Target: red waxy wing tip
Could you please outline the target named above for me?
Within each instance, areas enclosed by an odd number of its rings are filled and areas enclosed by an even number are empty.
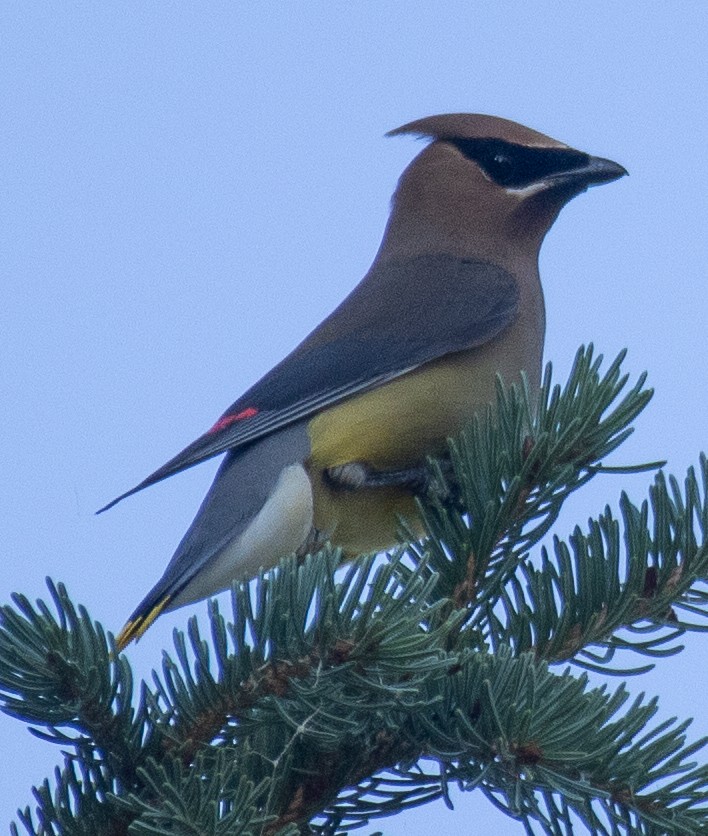
[[[213,434],[221,431],[227,428],[236,422],[253,417],[258,414],[259,410],[253,407],[247,407],[237,413],[223,416],[208,430],[208,434]]]

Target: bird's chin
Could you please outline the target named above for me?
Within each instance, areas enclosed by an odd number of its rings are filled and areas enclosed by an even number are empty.
[[[556,182],[553,182],[540,194],[545,196],[547,204],[558,204],[559,208],[572,199],[588,190],[592,184],[580,179],[560,179]]]
[[[577,196],[587,191],[590,187],[600,183],[590,181],[585,177],[569,175],[549,178],[545,188],[539,191],[532,197],[527,200],[525,208],[528,214],[535,214],[538,219],[548,226],[552,225],[561,209],[570,201]]]

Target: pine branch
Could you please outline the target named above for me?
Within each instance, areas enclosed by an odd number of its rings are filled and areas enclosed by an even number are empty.
[[[519,652],[533,649],[550,662],[569,661],[588,668],[624,674],[646,672],[652,665],[615,669],[609,667],[617,650],[624,649],[658,657],[680,651],[674,641],[687,630],[704,630],[708,590],[695,580],[708,577],[708,501],[706,495],[708,472],[705,456],[701,456],[699,477],[692,467],[686,477],[683,495],[677,480],[657,474],[649,499],[637,508],[624,493],[620,501],[621,529],[608,506],[598,520],[590,520],[587,535],[577,526],[568,543],[554,537],[552,558],[541,548],[540,566],[529,550],[548,532],[567,496],[605,469],[601,459],[631,433],[630,423],[652,396],[644,387],[644,375],[626,392],[627,377],[620,375],[621,354],[603,376],[591,348],[579,351],[567,387],[551,386],[549,371],[534,414],[528,392],[515,388],[500,390],[495,418],[475,422],[451,447],[454,479],[435,463],[438,486],[421,508],[430,539],[411,547],[412,566],[423,560],[439,580],[434,593],[469,611],[464,642],[472,635],[486,646],[511,643]],[[463,496],[461,509],[441,500],[457,491]],[[682,620],[676,611],[696,618]],[[653,463],[628,470],[653,468]]]
[[[459,439],[450,440],[453,479],[446,478],[446,469],[433,461],[438,485],[421,509],[431,540],[425,545],[431,550],[430,571],[440,574],[440,593],[461,607],[482,599],[495,603],[507,579],[515,573],[520,559],[549,532],[567,498],[605,468],[601,461],[633,433],[631,423],[650,401],[654,390],[643,388],[647,376],[643,373],[629,391],[623,392],[629,379],[619,371],[626,352],[622,352],[601,376],[602,355],[595,357],[592,345],[579,350],[565,388],[553,384],[549,363],[540,392],[533,397],[525,386],[505,389],[499,381],[495,410],[489,409],[483,421],[478,415]],[[461,513],[454,514],[455,507],[444,499],[459,494]],[[627,470],[656,469],[662,463],[647,463]]]
[[[657,476],[647,501],[637,508],[624,493],[620,499],[621,527],[609,508],[596,520],[590,520],[587,534],[576,527],[568,544],[554,537],[552,559],[544,547],[538,568],[530,558],[520,561],[518,574],[509,578],[500,596],[501,607],[486,606],[482,623],[491,645],[512,644],[518,652],[530,650],[549,662],[569,662],[607,673],[642,673],[654,664],[616,669],[609,667],[617,650],[632,651],[654,659],[672,655],[682,650],[676,641],[686,630],[705,631],[708,625],[695,620],[707,617],[708,597],[704,584],[695,580],[708,577],[708,503],[704,486],[708,477],[708,462],[702,457],[703,497],[699,496],[695,474],[692,468],[686,478],[686,505],[680,499],[675,481],[673,499],[663,473]],[[701,530],[700,543],[690,534],[695,519]],[[650,517],[655,531],[650,531]]]
[[[662,725],[646,732],[657,703],[638,700],[620,716],[628,695],[623,687],[611,695],[603,689],[588,689],[585,677],[557,676],[527,654],[519,657],[503,647],[494,655],[475,652],[436,654],[423,668],[429,674],[415,683],[393,661],[399,656],[395,633],[357,662],[334,660],[330,670],[285,678],[281,695],[259,701],[239,722],[225,710],[222,727],[211,742],[228,753],[212,763],[204,749],[187,764],[176,749],[162,758],[162,767],[149,760],[139,771],[140,790],[121,795],[118,803],[103,785],[103,803],[90,811],[95,833],[120,833],[128,811],[136,817],[136,826],[158,828],[150,832],[170,833],[176,821],[205,829],[213,816],[246,829],[243,809],[230,799],[239,795],[249,821],[258,822],[258,828],[220,832],[258,832],[266,820],[264,794],[280,813],[263,832],[276,833],[289,823],[306,821],[322,809],[322,801],[332,796],[324,822],[355,824],[421,800],[419,768],[403,771],[400,765],[433,758],[444,770],[434,785],[429,781],[424,799],[440,795],[453,782],[466,789],[476,785],[518,817],[539,820],[537,792],[563,797],[568,811],[599,822],[602,815],[618,824],[628,815],[635,832],[694,832],[708,819],[705,804],[708,770],[685,764],[699,744],[685,746],[685,725]],[[163,711],[171,720],[164,736],[174,742],[184,717],[200,722],[193,710],[204,690],[207,651],[192,621],[191,653],[171,675],[176,697]],[[391,768],[410,779],[386,796],[379,778],[377,800],[372,803],[369,776]],[[285,585],[312,572],[312,564],[298,568],[289,562],[280,568]],[[215,660],[220,676],[212,682],[222,693],[231,678],[220,657]],[[322,621],[316,620],[298,638],[318,642]],[[378,685],[379,699],[363,704],[352,686],[370,695],[372,681]],[[84,776],[84,782],[97,789],[97,775],[111,767],[106,763]],[[353,806],[351,789],[344,803],[335,800],[343,787],[360,785]],[[654,786],[682,772],[669,793]],[[215,608],[210,619],[217,634],[226,625]],[[259,792],[242,779],[261,771]],[[73,804],[79,821],[84,814],[85,785],[80,805]],[[389,682],[381,682],[384,669],[394,674]],[[323,586],[306,584],[316,596]],[[330,687],[337,677],[348,687]],[[387,613],[381,611],[380,621],[388,623]],[[279,593],[277,575],[271,587]],[[201,775],[212,775],[205,785]],[[409,641],[402,631],[397,639]],[[335,563],[330,559],[329,579]]]
[[[637,505],[623,494],[617,515],[609,509],[535,558],[531,551],[549,531],[566,497],[606,467],[602,461],[631,431],[631,423],[651,396],[642,378],[628,390],[617,359],[603,375],[591,349],[580,351],[566,388],[551,387],[550,371],[536,407],[523,389],[501,390],[494,417],[477,422],[452,445],[451,465],[433,464],[436,487],[422,509],[431,536],[380,561],[367,557],[341,571],[338,552],[327,550],[299,565],[289,559],[252,585],[235,584],[231,622],[210,603],[208,641],[192,618],[187,638],[176,632],[174,658],[165,654],[161,671],[135,693],[130,665],[83,607],[74,607],[63,586],[49,586],[56,614],[41,601],[34,606],[19,594],[0,613],[0,699],[5,710],[66,751],[64,769],[35,791],[36,812],[20,811],[19,822],[30,834],[218,834],[335,833],[449,794],[451,788],[477,789],[530,830],[568,835],[579,819],[590,833],[697,833],[708,828],[708,768],[693,763],[702,742],[688,743],[685,722],[656,723],[657,703],[639,698],[630,703],[627,690],[590,689],[586,677],[548,668],[560,662],[605,670],[618,649],[656,659],[679,650],[675,640],[686,630],[706,630],[708,555],[708,463],[702,457],[698,476],[690,470],[683,485],[658,473],[647,500]]]

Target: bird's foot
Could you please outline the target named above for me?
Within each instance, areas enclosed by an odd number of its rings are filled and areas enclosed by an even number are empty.
[[[415,466],[403,469],[387,470],[379,470],[360,462],[350,462],[345,464],[327,468],[324,472],[327,480],[331,486],[337,489],[352,491],[371,488],[394,488],[407,490],[413,493],[419,493],[424,491],[429,480],[426,467],[420,466]]]
[[[373,488],[392,488],[406,491],[421,497],[434,497],[444,504],[456,504],[456,491],[454,485],[454,476],[449,459],[442,459],[440,463],[448,486],[443,488],[433,476],[427,465],[415,465],[407,468],[388,470],[378,470],[362,462],[352,462],[328,468],[323,472],[327,482],[335,489],[345,491],[354,491]]]

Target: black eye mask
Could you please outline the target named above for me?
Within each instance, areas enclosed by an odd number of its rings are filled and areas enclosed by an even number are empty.
[[[580,168],[588,164],[589,155],[574,150],[558,148],[536,148],[514,144],[502,140],[484,138],[482,139],[455,139],[450,142],[467,158],[475,161],[491,179],[500,185],[512,188],[522,188],[553,174],[560,174]]]

